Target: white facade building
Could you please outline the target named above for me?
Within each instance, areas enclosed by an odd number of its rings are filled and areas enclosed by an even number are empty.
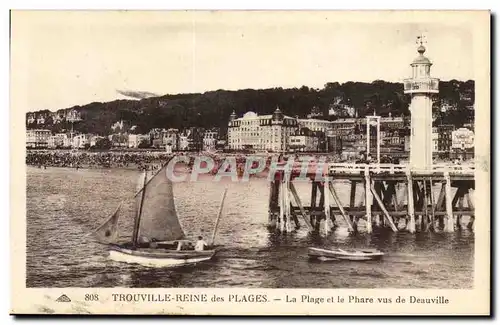
[[[29,148],[47,148],[48,146],[49,139],[51,135],[51,131],[50,130],[38,129],[28,129],[30,130],[26,130],[26,147]]]
[[[46,118],[45,114],[39,114],[37,118],[37,123],[38,125],[45,124],[45,118]]]
[[[438,129],[437,127],[433,127],[432,130],[432,142],[433,152],[438,152],[439,134]]]
[[[179,150],[182,151],[187,151],[189,148],[189,138],[187,134],[181,134],[179,138]]]
[[[459,128],[459,129],[452,131],[452,149],[457,149],[462,150],[474,148],[474,132],[466,128]]]
[[[291,135],[289,138],[289,150],[293,152],[316,152],[318,151],[319,141],[318,137],[311,136],[305,135]]]
[[[99,140],[105,139],[105,137],[99,136],[90,136],[89,139],[90,148],[91,147],[97,146],[96,145]]]
[[[35,122],[36,120],[36,118],[35,113],[28,113],[27,116],[27,123],[30,124]]]
[[[179,140],[179,131],[180,130],[171,128],[163,132],[163,143],[167,152],[168,153],[172,153],[172,151],[176,151],[178,150]]]
[[[78,149],[86,148],[85,147],[85,145],[88,144],[90,145],[90,138],[88,134],[77,134],[79,135],[75,135],[72,140],[72,147]]]
[[[71,146],[67,134],[63,133],[59,133],[54,135],[53,135],[48,138],[48,148],[52,148],[69,147]]]
[[[307,128],[312,131],[316,131],[324,132],[325,134],[329,131],[333,129],[333,122],[325,120],[317,119],[298,119],[297,121],[300,128]]]
[[[78,111],[74,109],[67,112],[66,117],[66,121],[71,122],[77,122],[82,120],[80,112],[78,112]]]
[[[147,133],[146,135],[140,134],[129,134],[128,137],[128,147],[131,148],[138,148],[139,144],[143,141],[145,141],[149,142],[150,138],[150,137]]]
[[[245,149],[274,151],[275,152],[286,151],[288,148],[288,138],[298,127],[297,119],[286,116],[277,108],[273,114],[260,116],[253,112],[246,112],[242,118],[236,118],[236,113],[231,114],[228,131],[228,145],[231,150],[241,150]]]
[[[203,150],[214,150],[216,146],[218,138],[219,132],[217,129],[210,129],[212,130],[207,130],[204,132],[203,139]]]

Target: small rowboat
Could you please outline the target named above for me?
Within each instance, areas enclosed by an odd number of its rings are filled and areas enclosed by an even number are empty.
[[[311,258],[323,260],[340,260],[361,261],[376,260],[382,258],[384,255],[384,253],[376,249],[348,249],[346,250],[338,248],[332,249],[323,249],[321,248],[309,247],[308,252],[309,257]]]

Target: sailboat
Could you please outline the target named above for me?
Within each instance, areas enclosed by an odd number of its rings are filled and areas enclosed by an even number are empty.
[[[150,267],[170,267],[194,264],[212,259],[215,255],[216,251],[213,246],[227,191],[227,187],[223,194],[211,241],[206,250],[195,250],[191,240],[186,239],[185,234],[177,216],[173,193],[173,184],[168,176],[165,163],[148,181],[146,170],[144,176],[141,188],[135,195],[135,211],[134,226],[130,241],[119,243],[119,230],[118,223],[123,202],[117,208],[110,218],[93,232],[99,243],[109,245],[109,257],[115,261],[138,264]]]

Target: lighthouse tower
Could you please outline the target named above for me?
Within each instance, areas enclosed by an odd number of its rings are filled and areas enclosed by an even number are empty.
[[[412,70],[412,78],[404,79],[404,93],[411,95],[411,102],[410,106],[411,118],[410,153],[410,167],[414,170],[428,170],[432,168],[432,102],[433,104],[432,96],[439,93],[439,79],[430,77],[431,60],[424,56],[426,49],[423,45],[424,43],[424,37],[420,35],[417,39],[418,46],[417,51],[420,54],[415,58],[411,64]]]

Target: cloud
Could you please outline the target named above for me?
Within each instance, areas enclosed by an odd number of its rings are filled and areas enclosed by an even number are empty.
[[[121,90],[115,90],[120,94],[129,97],[137,99],[142,99],[152,97],[157,97],[161,95],[159,95],[154,93],[143,91],[139,91]]]

